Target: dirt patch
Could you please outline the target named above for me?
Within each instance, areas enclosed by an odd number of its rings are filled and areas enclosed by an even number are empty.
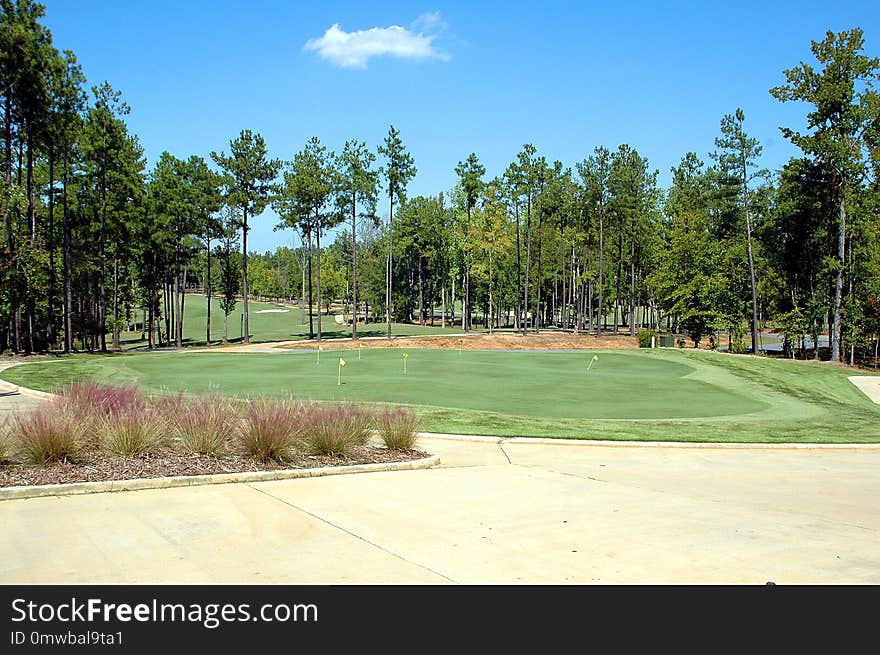
[[[352,349],[361,346],[365,348],[420,348],[476,350],[532,350],[585,349],[614,349],[637,348],[638,344],[634,337],[619,335],[598,338],[592,335],[578,335],[563,333],[547,333],[523,335],[508,333],[497,334],[443,335],[384,338],[363,338],[356,342],[349,339],[337,339],[324,341],[321,345],[328,349]],[[319,345],[313,341],[284,344],[283,348],[314,348]]]
[[[170,449],[149,455],[125,457],[109,457],[95,451],[86,451],[79,454],[75,462],[65,461],[39,466],[12,464],[0,465],[0,487],[56,484],[97,481],[122,480],[176,476],[195,476],[228,473],[312,468],[409,461],[426,457],[427,453],[416,450],[403,450],[395,451],[373,446],[355,446],[344,456],[334,456],[297,454],[284,463],[262,463],[244,454],[234,453],[218,457],[194,454],[184,454]]]

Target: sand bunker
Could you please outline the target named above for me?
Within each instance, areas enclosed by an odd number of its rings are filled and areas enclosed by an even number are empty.
[[[259,314],[274,313],[287,313],[291,310],[287,309],[265,309],[263,310],[259,310],[253,313]]]

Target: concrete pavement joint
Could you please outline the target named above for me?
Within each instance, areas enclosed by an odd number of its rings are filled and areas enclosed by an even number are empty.
[[[342,526],[335,523],[319,515],[309,511],[262,489],[258,488],[248,482],[247,486],[254,490],[309,516],[325,524],[343,532],[388,554],[409,564],[411,564],[442,578],[453,584],[458,584],[455,580],[423,564],[411,560]]]

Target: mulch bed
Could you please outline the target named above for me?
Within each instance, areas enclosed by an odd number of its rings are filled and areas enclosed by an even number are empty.
[[[78,454],[75,462],[65,461],[38,466],[9,463],[0,463],[0,487],[55,484],[96,481],[122,480],[176,476],[189,476],[289,469],[297,469],[408,461],[426,457],[427,453],[416,450],[401,450],[395,451],[373,446],[358,446],[352,448],[346,456],[337,456],[296,454],[284,463],[262,463],[244,454],[232,453],[217,457],[183,453],[170,449],[142,456],[110,456],[94,451],[84,451]]]

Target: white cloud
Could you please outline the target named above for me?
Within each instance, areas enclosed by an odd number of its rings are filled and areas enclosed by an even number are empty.
[[[347,32],[337,23],[331,26],[321,37],[308,40],[303,49],[317,52],[319,56],[339,66],[351,68],[365,68],[370,58],[380,56],[389,56],[408,59],[449,59],[448,55],[435,47],[433,43],[438,36],[436,32],[446,27],[438,11],[418,17],[412,26],[412,30],[397,25]]]

